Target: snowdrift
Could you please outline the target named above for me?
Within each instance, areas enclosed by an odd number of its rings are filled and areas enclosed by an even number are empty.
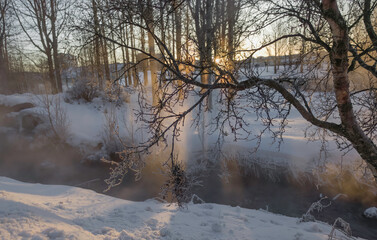
[[[254,210],[208,203],[200,204],[188,204],[185,208],[181,209],[174,204],[166,204],[153,200],[148,200],[144,202],[133,202],[114,198],[88,190],[75,187],[24,183],[5,177],[0,177],[0,239],[6,240],[13,239],[77,239],[81,240],[90,239],[117,239],[121,240],[144,239],[275,239],[285,240],[300,239],[304,240],[327,239],[332,227],[324,223],[318,222],[299,222],[299,219],[274,214],[261,210]],[[337,236],[345,237],[338,231]]]

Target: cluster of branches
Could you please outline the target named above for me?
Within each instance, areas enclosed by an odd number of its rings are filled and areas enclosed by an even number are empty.
[[[62,92],[61,67],[61,56],[59,56],[60,49],[59,45],[61,42],[63,33],[66,29],[68,20],[69,8],[71,6],[70,1],[52,0],[2,0],[0,4],[1,8],[1,13],[0,18],[2,21],[1,47],[2,55],[1,61],[2,69],[2,81],[4,84],[2,91],[9,90],[14,90],[11,86],[16,85],[13,79],[25,71],[25,62],[29,62],[35,68],[42,72],[46,72],[46,80],[49,82],[52,93]],[[40,57],[32,57],[31,54],[27,54],[25,49],[34,49],[40,54]],[[20,90],[20,86],[18,86],[16,90]]]
[[[222,58],[235,67],[237,50],[241,47],[242,39],[246,37],[246,28],[253,23],[245,21],[248,17],[244,12],[251,3],[243,0],[237,1],[230,0],[204,1],[92,1],[81,7],[86,13],[75,27],[82,38],[82,45],[80,58],[83,66],[91,67],[93,72],[99,74],[95,78],[102,79],[103,74],[106,79],[111,79],[108,60],[108,52],[112,52],[115,69],[118,73],[113,80],[114,84],[119,84],[123,78],[126,86],[138,87],[142,93],[149,90],[151,84],[152,102],[148,97],[148,93],[140,96],[140,106],[139,119],[145,122],[150,135],[149,140],[136,146],[125,146],[122,157],[123,161],[113,172],[107,183],[113,186],[121,182],[125,173],[129,170],[139,173],[139,168],[143,166],[138,157],[140,153],[149,153],[153,147],[162,141],[166,142],[168,135],[172,134],[172,146],[170,158],[166,163],[170,177],[176,179],[170,181],[168,188],[176,189],[177,179],[185,179],[181,167],[174,156],[174,141],[179,137],[182,120],[196,107],[206,109],[210,108],[210,104],[201,104],[210,95],[211,91],[198,91],[185,82],[192,79],[206,85],[210,85],[214,73],[217,77],[217,81],[228,81],[226,76],[221,76],[221,72],[229,71],[219,67],[213,68],[214,58]],[[183,101],[191,92],[196,92],[201,99],[178,118],[175,107]],[[236,69],[228,69],[236,75]],[[149,80],[147,70],[150,70],[151,77]],[[139,76],[138,72],[144,72],[143,77]],[[119,69],[117,62],[121,56]],[[179,200],[184,197],[174,196]],[[182,75],[187,78],[181,80]]]
[[[279,1],[260,0],[236,2],[235,6],[244,6],[253,17],[244,22],[240,20],[243,14],[239,13],[238,23],[242,23],[248,30],[232,36],[241,37],[266,31],[282,22],[286,23],[283,31],[266,40],[261,46],[245,50],[237,47],[236,42],[229,37],[220,38],[222,27],[218,28],[219,15],[218,8],[208,1],[185,1],[175,5],[170,1],[163,2],[115,1],[105,12],[112,14],[117,11],[128,11],[131,18],[123,19],[125,24],[134,26],[146,32],[148,36],[149,49],[128,45],[106,35],[96,35],[117,45],[143,53],[151,65],[159,63],[160,69],[151,68],[152,78],[153,103],[144,102],[140,118],[147,123],[151,133],[151,138],[139,146],[128,149],[125,153],[148,152],[152,146],[171,138],[171,166],[174,166],[174,141],[179,139],[181,127],[188,115],[195,109],[204,112],[211,108],[211,95],[215,92],[219,92],[217,100],[220,106],[212,123],[220,134],[227,134],[229,129],[236,139],[247,138],[253,133],[246,118],[247,113],[254,111],[264,124],[265,129],[255,134],[259,141],[265,132],[270,132],[274,138],[281,141],[287,124],[287,117],[294,107],[302,117],[319,130],[326,130],[327,134],[335,138],[340,148],[344,150],[355,149],[365,161],[376,179],[377,159],[375,110],[376,106],[375,72],[376,68],[375,27],[372,20],[376,5],[376,1],[297,1],[293,0]],[[297,71],[284,71],[272,77],[261,77],[259,68],[251,63],[255,54],[282,41],[301,42],[300,49],[305,48],[307,69],[305,74],[297,74]],[[167,43],[164,35],[167,24],[163,20],[185,9],[191,13],[192,19],[187,28],[186,42],[181,47],[185,52],[182,57],[177,53],[177,45]],[[370,84],[365,88],[353,88],[350,84],[350,75],[358,69],[365,72]],[[226,45],[225,51],[226,55],[219,61],[221,41],[233,42],[233,46]],[[177,106],[194,94],[198,97],[183,110]],[[231,21],[227,17],[226,33],[231,34]],[[235,57],[242,52],[247,55],[239,61]],[[362,79],[355,79],[354,85],[361,85]],[[199,116],[193,120],[199,125]],[[232,8],[232,3],[224,6]],[[155,12],[162,14],[157,18]],[[160,71],[159,77],[153,75]]]

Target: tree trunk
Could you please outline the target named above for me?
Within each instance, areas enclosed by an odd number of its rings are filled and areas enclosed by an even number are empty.
[[[43,45],[44,45],[45,53],[47,57],[48,70],[49,80],[51,83],[51,89],[53,94],[55,94],[59,92],[58,86],[55,75],[54,66],[53,51],[52,40],[50,39],[47,21],[48,15],[47,10],[48,12],[47,5],[47,0],[44,0],[40,2],[39,8],[34,11],[36,11],[35,13],[39,30],[39,34]]]
[[[152,5],[151,0],[147,0],[147,17],[146,21],[148,28],[148,43],[149,51],[150,55],[154,57],[155,55],[155,44],[153,35],[154,31],[154,26],[153,9]],[[149,63],[150,63],[151,81],[152,85],[153,105],[155,106],[157,105],[159,100],[158,95],[158,83],[157,76],[156,61],[154,60],[150,60]]]
[[[104,66],[105,71],[106,81],[110,81],[111,79],[109,65],[109,59],[107,43],[105,39],[104,38],[100,38],[101,41],[100,41],[102,48],[102,54]],[[103,23],[100,29],[101,33],[102,36],[106,36],[106,33],[105,28]],[[104,16],[102,12],[101,15],[101,20],[104,24]]]
[[[187,61],[189,57],[189,44],[190,46],[189,42],[190,28],[190,20],[189,13],[189,9],[187,6],[186,15],[186,49],[185,49],[187,57],[186,56],[187,60],[186,58]]]
[[[351,101],[349,89],[350,84],[348,74],[348,56],[349,44],[348,29],[346,23],[340,13],[336,1],[330,0],[323,0],[323,11],[326,19],[330,26],[333,37],[333,46],[330,55],[330,62],[331,60],[333,78],[335,95],[344,135],[352,144],[361,157],[365,160],[372,171],[375,178],[377,181],[377,146],[365,134],[357,121],[353,110],[353,106]]]
[[[6,41],[7,43],[6,32],[6,24],[7,12],[8,8],[7,6],[7,2],[2,3],[4,4],[0,4],[0,20],[1,18],[0,27],[0,92],[4,93],[4,91],[10,90],[9,87],[9,81],[8,77],[9,69],[7,51],[7,46]]]
[[[52,51],[49,47],[46,51],[47,59],[48,69],[48,73],[49,79],[51,86],[51,92],[54,94],[58,93],[58,86],[56,81],[55,76],[53,65],[53,60]]]
[[[304,71],[304,65],[305,51],[306,51],[305,48],[305,43],[303,40],[302,45],[302,47],[300,57],[300,72],[303,73]]]
[[[61,70],[60,61],[58,53],[58,39],[56,29],[56,1],[54,0],[50,0],[51,14],[50,20],[51,24],[52,41],[53,55],[54,64],[55,70],[55,79],[56,77],[57,90],[62,93],[62,87]]]
[[[119,29],[120,37],[119,35],[120,41],[123,45],[126,45],[125,36],[125,24],[119,24]],[[122,66],[124,72],[127,69],[126,61],[126,57],[125,52],[127,48],[123,46],[121,46],[121,50],[122,56],[123,66]],[[125,72],[123,73],[124,81],[124,85],[127,86],[128,86],[126,77],[126,73]],[[123,10],[120,17],[124,19],[125,19],[125,14]]]
[[[4,53],[2,46],[0,46],[0,89],[3,94],[4,92],[2,91],[8,90],[8,70],[6,67],[6,60],[3,51]]]
[[[96,68],[97,74],[97,79],[99,87],[102,91],[103,87],[103,70],[101,64],[100,52],[100,48],[99,31],[100,33],[99,27],[99,23],[97,9],[97,5],[96,0],[92,0],[92,4],[93,16],[94,23],[95,41],[95,47],[94,45],[95,51],[95,61],[97,69]]]
[[[144,82],[144,86],[147,86],[148,84],[148,76],[147,72],[146,61],[143,61],[142,63],[142,67]],[[146,43],[145,40],[145,34],[144,29],[140,28],[141,34],[140,33],[141,47],[141,48],[144,53],[146,49],[145,48]],[[138,59],[141,60],[143,59]]]
[[[227,1],[227,5],[228,27],[228,57],[231,64],[233,64],[234,59],[235,55],[234,42],[234,36],[235,18],[235,5],[234,1],[236,0],[229,0]]]
[[[129,69],[130,65],[130,61],[129,50],[127,47],[125,50],[126,59],[127,63],[126,62],[126,67],[128,70],[126,74],[127,78],[128,86],[131,86],[132,84],[131,74]],[[127,30],[128,30],[126,26],[126,32],[125,30],[126,34],[125,36],[126,40],[126,45],[129,46],[129,35]]]
[[[182,62],[182,41],[181,43],[182,35],[182,11],[180,7],[176,6],[175,7],[175,15],[176,43],[176,48],[177,56],[176,60],[177,60],[179,64],[179,68],[182,69],[183,65],[181,62]],[[182,89],[180,91],[179,89],[179,99],[183,100],[184,96]],[[178,87],[181,88],[182,88],[183,84],[183,82],[182,81],[178,81]]]
[[[0,90],[3,91],[8,90],[8,83],[9,79],[8,78],[8,74],[7,59],[5,45],[3,42],[6,40],[0,39]]]
[[[131,53],[131,63],[134,67],[132,69],[131,74],[134,86],[137,87],[139,82],[138,83],[137,73],[138,75],[137,69],[135,65],[136,61],[136,50],[134,49],[135,47],[135,38],[133,25],[131,23],[130,28],[130,34],[131,48],[132,46]]]
[[[119,77],[118,66],[116,52],[116,47],[114,42],[111,44],[112,48],[112,53],[114,68],[113,70],[115,74],[115,79],[117,80],[116,82],[119,87],[119,83],[118,79]],[[115,29],[115,27],[112,18],[109,19],[111,29]],[[111,38],[114,39],[115,39],[114,31],[111,31]],[[106,7],[109,7],[109,1],[107,0],[106,3]]]

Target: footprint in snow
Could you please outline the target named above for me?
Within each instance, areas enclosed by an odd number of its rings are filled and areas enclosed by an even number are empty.
[[[318,224],[315,223],[313,224],[309,227],[304,229],[307,230],[305,231],[316,233],[321,233],[323,232],[321,228],[320,228]]]
[[[153,212],[152,208],[149,206],[148,205],[145,209],[145,211]]]
[[[199,217],[202,217],[204,215],[201,213],[197,212],[193,212],[193,214]]]
[[[135,238],[129,233],[124,230],[119,234],[118,240],[135,240]]]
[[[103,227],[100,231],[96,231],[99,233],[97,234],[101,234],[105,235],[111,232],[115,232],[117,231],[113,228],[109,227]]]
[[[218,233],[222,231],[222,227],[224,227],[219,223],[213,223],[211,226],[212,231]]]
[[[160,230],[159,232],[161,237],[165,237],[170,235],[170,231],[165,227],[161,229]]]
[[[129,221],[132,223],[137,223],[139,219],[140,218],[136,215],[134,214],[130,214],[132,215],[129,215]]]
[[[302,239],[303,235],[303,234],[299,232],[297,232],[294,236],[294,240],[303,240],[303,237]]]
[[[201,225],[199,226],[207,226],[209,224],[205,222],[203,222],[199,224]]]
[[[213,205],[209,204],[201,204],[201,207],[205,209],[213,209],[214,208]]]
[[[114,209],[112,213],[111,214],[112,217],[123,217],[124,215],[122,209]]]
[[[280,223],[273,221],[275,220],[270,220],[270,223],[276,225],[282,225]]]
[[[150,219],[149,219],[145,222],[152,230],[156,230],[158,222],[158,220],[152,218]]]
[[[44,229],[43,234],[44,234],[51,239],[62,238],[66,237],[65,234],[66,233],[62,230],[60,230],[53,228],[49,228],[45,230]]]
[[[96,216],[95,219],[102,222],[105,221],[104,217],[100,216]]]

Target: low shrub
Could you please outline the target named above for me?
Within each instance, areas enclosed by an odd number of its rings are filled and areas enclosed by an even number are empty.
[[[100,96],[100,90],[98,84],[85,78],[84,79],[80,79],[74,82],[74,83],[70,89],[66,92],[66,101],[73,100],[81,100],[81,99],[87,102],[90,102],[95,98]]]

